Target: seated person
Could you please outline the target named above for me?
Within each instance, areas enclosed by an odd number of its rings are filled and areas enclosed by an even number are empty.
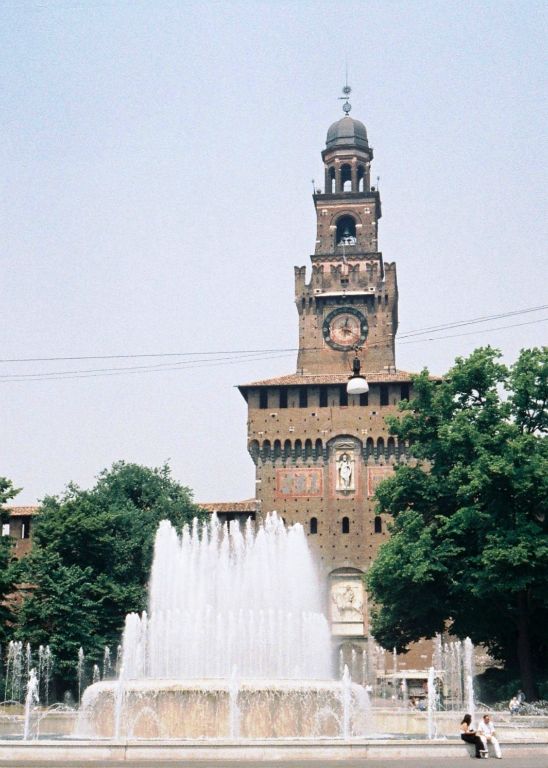
[[[493,723],[489,714],[485,714],[479,722],[476,731],[479,735],[486,739],[487,743],[491,743],[493,746],[496,758],[500,759],[502,758],[501,749],[496,735],[494,723]]]
[[[461,734],[461,739],[467,743],[473,744],[475,747],[475,757],[480,758],[487,757],[487,747],[486,742],[481,735],[477,734],[471,726],[472,718],[470,714],[465,714],[460,724]]]

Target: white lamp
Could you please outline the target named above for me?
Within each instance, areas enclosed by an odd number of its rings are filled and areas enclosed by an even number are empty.
[[[357,353],[353,361],[352,374],[347,384],[347,393],[350,395],[366,394],[369,390],[369,386],[364,376],[360,374],[361,366]]]

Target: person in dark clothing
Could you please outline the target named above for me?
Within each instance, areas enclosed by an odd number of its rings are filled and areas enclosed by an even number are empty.
[[[479,759],[488,756],[487,746],[484,740],[471,726],[472,718],[470,714],[465,714],[460,724],[461,734],[461,739],[468,743],[474,744],[475,748],[475,757]]]

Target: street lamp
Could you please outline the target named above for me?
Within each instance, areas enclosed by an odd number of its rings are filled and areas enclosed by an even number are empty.
[[[358,355],[358,346],[355,349],[355,356],[352,365],[352,374],[347,384],[347,394],[354,395],[364,394],[368,392],[369,388],[368,384],[365,378],[361,373],[361,364]]]

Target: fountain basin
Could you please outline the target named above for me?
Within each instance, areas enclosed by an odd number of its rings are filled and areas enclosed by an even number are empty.
[[[351,683],[345,686],[335,681],[265,680],[240,680],[235,690],[233,681],[222,679],[201,679],[186,681],[163,679],[124,680],[123,689],[119,681],[105,681],[94,684],[86,689],[75,735],[85,738],[143,738],[176,739],[229,738],[249,739],[338,737],[365,733],[367,695],[362,687]]]

